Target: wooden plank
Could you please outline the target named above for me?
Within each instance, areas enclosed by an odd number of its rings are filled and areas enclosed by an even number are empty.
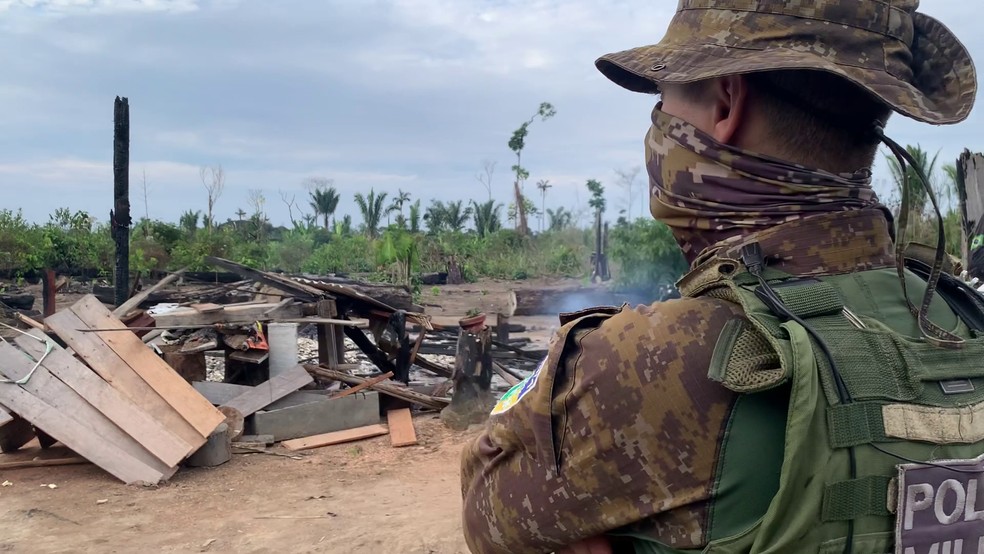
[[[85,324],[70,310],[63,310],[46,319],[47,325],[73,349],[99,376],[168,429],[194,448],[198,448],[207,440],[194,428],[146,382],[94,333],[75,332],[74,329],[85,328]]]
[[[290,304],[277,307],[278,304],[268,303],[249,303],[225,305],[221,311],[202,313],[192,308],[179,308],[164,314],[154,315],[158,327],[181,326],[208,325],[219,323],[252,323],[259,320],[271,320],[294,319],[302,317],[300,304]],[[268,313],[270,308],[278,307],[274,312]]]
[[[43,366],[136,441],[168,467],[175,467],[187,456],[197,449],[173,433],[100,378],[81,362],[60,348],[50,352],[43,362]],[[37,359],[44,349],[41,344],[27,337],[22,336],[14,340],[17,345]]]
[[[391,440],[392,447],[401,447],[414,445],[418,444],[411,414],[409,407],[401,409],[391,410],[387,411],[387,419]]]
[[[368,387],[387,395],[439,410],[450,404],[449,399],[428,396],[387,382],[381,382]],[[319,377],[337,380],[352,385],[358,385],[366,382],[366,379],[322,367],[310,365],[304,365],[305,369],[312,374]]]
[[[289,450],[294,451],[310,449],[344,443],[383,435],[389,432],[386,426],[379,424],[362,427],[291,440],[282,442],[281,445]]]
[[[288,297],[283,299],[267,310],[263,312],[262,317],[268,317],[282,308],[286,307],[294,302],[294,298]]]
[[[330,397],[333,399],[341,398],[345,397],[382,382],[392,377],[395,374],[391,371],[384,374],[374,377],[340,392]]]
[[[236,409],[245,417],[250,415],[279,399],[314,381],[312,377],[301,365],[297,365],[287,371],[261,384],[221,405]]]
[[[74,451],[128,484],[137,483],[156,484],[164,477],[164,473],[135,456],[130,447],[142,448],[41,366],[26,384],[21,386],[0,382],[0,401],[26,419]],[[9,344],[0,344],[0,372],[9,379],[19,379],[27,375],[34,364],[20,351]],[[144,450],[145,456],[163,465]]]
[[[350,327],[364,329],[369,327],[369,321],[365,319],[352,319],[352,320],[332,318],[327,318],[311,316],[302,318],[288,318],[286,319],[276,318],[278,322],[287,323],[334,325],[345,327]]]
[[[193,381],[192,384],[195,389],[214,405],[219,406],[228,402],[240,395],[253,389],[253,387],[228,383],[204,381]],[[295,391],[263,408],[266,410],[270,410],[323,400],[328,398],[327,391]]]
[[[70,465],[91,463],[84,458],[76,456],[77,457],[45,459],[37,459],[9,462],[0,462],[0,471],[13,469],[42,467]]]
[[[147,347],[135,334],[119,332],[106,332],[95,334],[128,365],[189,423],[206,439],[225,420],[224,416],[203,397],[195,391],[192,386]],[[126,326],[117,319],[92,295],[88,295],[77,302],[70,308],[88,328],[121,328]]]
[[[62,413],[67,414],[98,433],[104,442],[110,442],[146,466],[158,472],[166,478],[173,474],[175,464],[165,464],[146,449],[136,439],[125,432],[98,409],[57,377],[43,364],[22,387],[22,388]],[[15,379],[27,375],[35,363],[25,357],[23,353],[9,344],[0,344],[0,363],[4,364],[4,371],[19,372]],[[45,432],[55,441],[63,438],[55,434]]]
[[[196,303],[189,306],[194,309],[200,313],[207,313],[219,311],[223,310],[223,306],[218,304],[212,303]]]
[[[1,427],[14,420],[13,416],[5,410],[3,406],[0,406],[0,427]]]
[[[18,320],[27,325],[37,330],[45,331],[45,325],[29,317],[18,312],[15,312],[15,316]]]
[[[128,312],[137,307],[152,294],[176,280],[185,272],[187,268],[182,268],[176,272],[162,279],[154,285],[133,296],[113,310],[112,314],[117,317],[121,317],[127,314]]]

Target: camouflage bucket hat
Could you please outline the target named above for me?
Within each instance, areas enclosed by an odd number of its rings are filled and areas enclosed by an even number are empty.
[[[827,71],[844,77],[874,94],[898,113],[931,124],[950,124],[965,120],[974,104],[977,86],[975,69],[968,51],[949,29],[936,19],[916,12],[919,0],[681,0],[664,38],[657,44],[606,55],[596,60],[596,67],[613,82],[634,92],[657,93],[660,83],[685,83],[728,75],[780,69],[810,69]]]

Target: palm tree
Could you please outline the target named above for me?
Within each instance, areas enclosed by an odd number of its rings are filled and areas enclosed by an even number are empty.
[[[395,211],[400,213],[400,215],[403,215],[403,208],[404,204],[409,202],[410,198],[410,194],[406,192],[401,189],[399,189],[397,196],[393,197],[390,206],[389,211]]]
[[[443,201],[433,200],[427,208],[423,216],[423,219],[428,229],[428,233],[433,235],[438,234],[445,230],[447,226],[447,209]]]
[[[473,200],[472,207],[473,219],[476,231],[482,237],[495,232],[501,229],[500,211],[502,207],[502,204],[497,204],[492,200],[479,204]]]
[[[463,201],[448,202],[445,209],[445,224],[450,231],[457,232],[461,232],[464,228],[471,214],[472,207],[463,207]]]
[[[904,178],[907,177],[907,189],[911,203],[911,209],[914,213],[921,214],[925,211],[928,199],[925,189],[920,181],[914,168],[907,164],[904,174],[895,155],[886,155],[888,164],[894,181],[899,192],[903,191]],[[926,185],[936,192],[934,175],[939,151],[930,161],[926,151],[918,145],[907,145],[906,150],[926,176],[929,181]]]
[[[179,217],[179,226],[185,230],[190,235],[194,234],[198,227],[198,222],[201,215],[201,211],[195,211],[187,210]]]
[[[333,215],[337,208],[340,198],[340,196],[334,187],[330,186],[326,188],[316,188],[310,192],[310,204],[316,215],[322,215],[326,232],[330,230],[329,223],[329,217]]]
[[[418,199],[410,206],[409,213],[409,229],[411,233],[420,233],[421,209],[420,200]]]
[[[573,213],[562,207],[560,207],[555,210],[547,209],[546,212],[548,219],[548,231],[560,231],[565,229],[571,225],[573,221]]]
[[[384,213],[385,200],[387,196],[387,192],[382,192],[377,195],[372,188],[368,195],[364,196],[360,193],[356,193],[355,198],[357,204],[363,217],[364,227],[369,238],[376,238],[378,234],[378,230]]]
[[[236,215],[237,215],[240,222],[244,219],[247,214],[242,208],[240,208],[236,211]]]

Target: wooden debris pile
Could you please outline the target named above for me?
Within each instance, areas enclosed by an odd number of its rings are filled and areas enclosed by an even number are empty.
[[[240,278],[215,285],[215,291],[166,292],[162,289],[185,274],[182,270],[139,292],[111,312],[92,293],[67,309],[50,313],[43,321],[20,317],[32,330],[0,345],[0,448],[9,453],[37,437],[43,448],[59,441],[79,456],[45,462],[47,466],[89,460],[126,483],[155,484],[169,479],[181,465],[216,466],[229,460],[233,451],[286,455],[266,449],[277,442],[289,450],[305,450],[389,433],[394,448],[417,443],[410,410],[456,412],[455,421],[462,424],[484,415],[491,377],[494,373],[511,386],[520,381],[546,355],[542,349],[531,348],[528,340],[508,337],[524,327],[509,323],[508,314],[498,314],[494,327],[485,325],[485,314],[463,319],[456,325],[435,325],[406,289],[337,278],[263,272],[224,259],[208,258],[208,262]],[[270,329],[282,329],[287,323],[317,328],[318,360],[298,358],[296,338],[276,343]],[[223,358],[222,382],[206,379],[205,353]],[[376,371],[346,362],[346,338],[358,348]],[[440,384],[411,381],[411,366],[440,380]],[[427,358],[429,354],[455,358],[455,368]],[[179,300],[164,310],[153,299]],[[479,399],[462,409],[458,396]],[[223,304],[234,297],[246,293],[246,301]],[[482,348],[461,349],[479,339]]]
[[[0,451],[13,451],[38,436],[42,446],[59,442],[126,483],[153,485],[170,478],[183,460],[198,450],[225,419],[224,415],[176,373],[132,332],[96,331],[91,329],[126,329],[123,323],[91,295],[45,319],[50,336],[37,330],[0,345],[0,405],[5,413],[0,422]]]

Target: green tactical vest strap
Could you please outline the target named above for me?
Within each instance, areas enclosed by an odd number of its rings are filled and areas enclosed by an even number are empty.
[[[845,306],[833,286],[826,282],[812,279],[804,280],[797,279],[774,284],[772,288],[782,301],[788,310],[795,315],[804,319],[810,319],[815,317],[841,314]]]
[[[883,420],[883,404],[874,402],[863,402],[830,406],[827,411],[827,417],[830,445],[834,448],[842,448],[877,442],[883,442],[894,440],[886,436]]]
[[[825,488],[821,515],[824,521],[842,521],[854,519],[863,516],[886,516],[890,515],[888,508],[889,497],[888,495],[890,478],[883,476],[867,476],[861,478],[833,483]]]

